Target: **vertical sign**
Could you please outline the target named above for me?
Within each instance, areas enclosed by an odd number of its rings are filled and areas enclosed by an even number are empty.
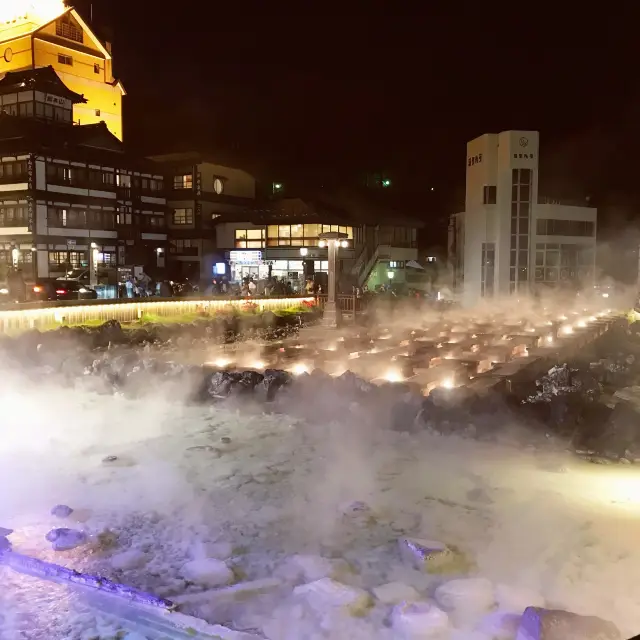
[[[35,188],[35,165],[33,156],[30,155],[27,162],[28,184],[28,190],[29,192],[27,197],[28,207],[28,213],[27,217],[28,223],[28,231],[33,233],[34,225],[33,223],[34,219],[34,198],[33,196]]]
[[[194,221],[197,227],[200,223],[202,212],[202,205],[199,199],[202,193],[202,175],[197,166],[198,165],[194,166],[195,184],[196,205],[195,206],[195,219]]]
[[[200,196],[202,192],[202,177],[201,173],[197,170],[197,166],[195,166],[194,169],[195,180],[196,196]]]

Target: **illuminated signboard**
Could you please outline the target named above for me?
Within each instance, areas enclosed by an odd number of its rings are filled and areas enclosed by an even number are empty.
[[[237,264],[254,264],[258,263],[262,261],[262,251],[258,250],[250,251],[237,250],[235,251],[230,251],[230,257],[229,255],[230,262]]]

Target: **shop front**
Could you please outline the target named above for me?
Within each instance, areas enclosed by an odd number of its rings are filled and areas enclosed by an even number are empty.
[[[233,250],[229,252],[229,261],[230,281],[234,283],[240,283],[248,277],[256,281],[266,279],[269,274],[269,265],[262,258],[262,250]]]

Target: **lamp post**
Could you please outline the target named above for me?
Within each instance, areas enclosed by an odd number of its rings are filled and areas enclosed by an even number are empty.
[[[91,242],[90,247],[90,251],[89,256],[90,260],[89,269],[90,285],[95,287],[98,283],[98,267],[99,251],[98,246],[95,242]]]
[[[336,232],[328,232],[326,233],[321,233],[319,247],[328,247],[328,283],[327,300],[323,314],[322,325],[327,328],[334,328],[338,326],[341,314],[337,301],[336,278],[337,256],[339,247],[347,247],[347,234]]]

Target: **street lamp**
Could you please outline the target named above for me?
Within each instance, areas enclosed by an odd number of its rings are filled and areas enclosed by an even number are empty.
[[[89,272],[90,280],[90,285],[93,286],[97,285],[98,281],[97,273],[98,267],[99,251],[98,246],[95,242],[91,242],[90,247],[90,267]]]
[[[302,257],[306,257],[308,254],[308,248],[304,247],[300,248],[300,254]]]
[[[344,241],[346,245],[347,234],[336,232],[320,233],[319,240],[320,238],[319,247],[328,246],[328,283],[327,300],[323,314],[322,325],[325,327],[334,328],[338,326],[340,319],[340,309],[337,303],[336,278],[337,257],[338,249]]]

